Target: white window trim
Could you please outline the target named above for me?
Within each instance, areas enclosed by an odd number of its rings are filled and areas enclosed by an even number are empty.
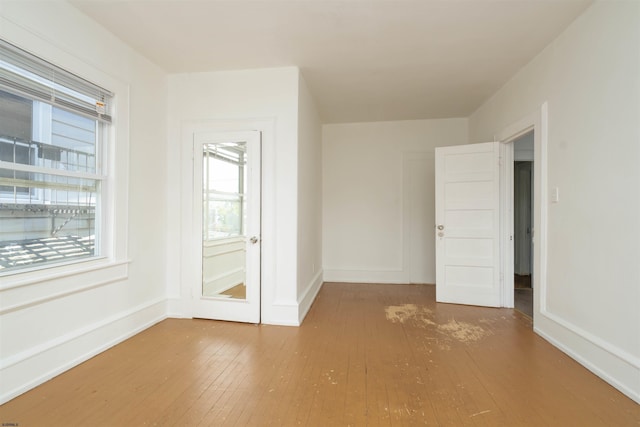
[[[50,264],[0,273],[1,282],[0,291],[38,284],[38,286],[56,284],[56,295],[66,295],[66,292],[78,288],[76,280],[66,280],[67,286],[58,284],[60,276],[68,279],[108,275],[110,271],[120,280],[128,278],[128,271],[123,277],[122,266],[131,262],[128,258],[129,139],[130,89],[129,84],[115,76],[109,75],[70,53],[53,45],[50,41],[28,37],[21,40],[3,35],[4,39],[28,51],[65,69],[73,72],[103,87],[108,87],[114,94],[112,101],[112,111],[113,123],[107,127],[106,144],[102,144],[101,160],[103,163],[100,169],[103,173],[101,201],[103,207],[100,212],[96,211],[96,221],[100,221],[101,236],[95,236],[100,246],[99,255],[57,264]],[[102,278],[101,282],[106,283],[110,281]]]

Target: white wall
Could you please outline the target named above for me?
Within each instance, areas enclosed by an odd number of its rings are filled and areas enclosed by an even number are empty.
[[[323,260],[325,281],[389,283],[435,283],[434,245],[424,242],[434,242],[433,226],[434,222],[434,147],[467,143],[467,119],[440,119],[367,123],[323,125]]]
[[[165,265],[166,227],[165,203],[166,135],[166,77],[164,73],[66,3],[40,2],[36,7],[29,2],[0,2],[0,37],[114,91],[116,108],[114,123],[115,134],[109,166],[112,176],[109,183],[115,195],[107,201],[109,230],[113,231],[113,243],[102,260],[1,277],[0,291],[0,404],[166,317],[165,272],[161,266]]]
[[[299,306],[299,322],[303,319],[320,289],[323,280],[322,263],[322,128],[320,118],[313,97],[309,91],[302,75],[300,75],[298,97],[298,184],[297,277],[297,295]]]
[[[559,187],[559,202],[548,204],[547,277],[536,278],[538,299],[546,292],[546,298],[537,302],[534,327],[538,332],[635,400],[640,402],[640,225],[640,12],[639,2],[601,2],[593,5],[559,37],[470,117],[470,142],[477,142],[491,138],[548,102],[548,195],[553,187]]]
[[[190,316],[189,302],[193,278],[191,272],[200,267],[200,261],[189,255],[199,243],[193,239],[191,229],[193,189],[192,184],[192,135],[194,129],[225,130],[263,130],[262,154],[262,323],[298,324],[297,277],[297,261],[298,157],[298,69],[294,67],[271,69],[170,75],[169,80],[169,113],[168,188],[170,194],[181,195],[180,203],[168,203],[170,240],[177,243],[168,247],[170,311],[175,316]]]

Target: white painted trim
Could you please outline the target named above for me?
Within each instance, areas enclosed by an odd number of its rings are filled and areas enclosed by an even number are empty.
[[[323,271],[321,268],[312,279],[310,284],[307,289],[299,300],[298,305],[298,325],[302,324],[303,321],[322,287],[323,283]]]
[[[128,276],[128,262],[106,264],[98,268],[75,270],[71,273],[67,272],[50,279],[45,278],[37,284],[37,288],[29,286],[37,283],[29,283],[0,290],[0,314],[14,312],[23,308],[32,307],[47,302],[100,287],[108,284],[126,280]]]
[[[375,270],[353,269],[336,269],[324,268],[324,282],[369,283],[400,284],[406,284],[405,272],[401,269],[391,270]]]
[[[3,283],[0,287],[0,292],[11,289],[33,285],[41,285],[43,281],[49,281],[81,274],[119,266],[124,264],[128,264],[131,260],[113,261],[105,262],[106,258],[102,257],[98,259],[93,258],[88,260],[72,262],[65,264],[59,264],[43,269],[21,273],[9,278],[3,278]],[[77,268],[67,268],[72,266]]]
[[[323,284],[323,271],[320,269],[312,279],[304,294],[299,301],[294,301],[280,300],[274,301],[271,305],[271,314],[268,319],[263,319],[262,323],[267,324],[285,326],[300,326],[305,317],[312,305]]]
[[[271,314],[268,319],[262,319],[262,323],[267,324],[285,326],[300,326],[299,315],[299,306],[297,302],[293,301],[274,301],[271,305]]]
[[[540,128],[540,137],[534,136],[534,237],[534,290],[538,295],[534,300],[534,327],[535,325],[535,312],[546,311],[547,290],[548,218],[548,105],[546,101],[541,107]]]
[[[193,319],[188,309],[184,307],[185,299],[181,297],[171,297],[167,299],[167,318],[188,319]]]
[[[93,289],[109,284],[125,280],[128,278],[128,274],[113,277],[88,285],[77,287],[66,291],[53,294],[38,298],[33,299],[29,301],[0,308],[0,315],[3,315],[12,312],[41,304],[78,293],[84,292]]]
[[[2,384],[0,399],[0,405],[93,357],[98,354],[158,323],[166,318],[167,304],[166,298],[162,297],[140,305],[97,322],[83,327],[4,359],[0,363],[0,368],[3,378],[29,378],[27,382],[15,380],[21,384],[17,386]],[[77,354],[81,355],[70,360],[65,360],[65,347],[69,347],[67,351],[70,356]],[[57,357],[50,357],[45,353],[55,351]],[[18,371],[9,375],[3,371],[14,369]],[[56,364],[56,360],[64,360],[62,364]],[[134,320],[137,326],[130,327]],[[25,376],[19,371],[28,372]]]
[[[244,248],[247,255],[245,284],[247,285],[247,297],[238,305],[239,300],[202,297],[203,252],[202,235],[202,200],[200,196],[202,189],[202,181],[201,176],[203,172],[201,158],[203,145],[212,142],[224,142],[238,138],[246,140],[250,163],[247,169],[249,188],[255,189],[249,195],[247,208],[255,214],[248,212],[247,235],[260,237],[262,233],[262,195],[263,190],[262,167],[262,156],[263,134],[262,130],[220,130],[216,125],[210,125],[194,125],[184,126],[182,139],[185,151],[190,144],[191,150],[187,158],[190,162],[190,166],[184,165],[183,169],[191,172],[191,186],[184,191],[192,197],[188,202],[191,207],[190,216],[190,226],[186,227],[187,233],[185,245],[192,255],[182,269],[191,269],[187,285],[192,288],[188,294],[190,298],[190,312],[192,316],[214,319],[255,323],[260,323],[261,313],[261,302],[262,262],[261,251],[262,245],[250,245],[246,241]],[[189,217],[184,215],[187,211],[184,207],[182,222]]]
[[[589,358],[585,358],[581,353],[566,345],[560,340],[556,338],[554,334],[534,326],[534,331],[543,338],[578,362],[599,377],[617,389],[631,399],[640,404],[640,393],[633,389],[633,385],[640,381],[640,362],[638,358],[619,349],[585,331],[582,332],[595,338],[595,340],[600,341],[601,345],[595,342],[590,342],[603,350],[627,363],[631,368],[628,373],[618,376],[629,381],[630,385],[611,375],[597,364],[592,362]],[[615,354],[618,350],[627,357],[631,358],[631,360],[626,360],[620,357],[621,354]],[[562,319],[558,318],[554,322],[558,321],[565,323]],[[566,328],[575,333],[571,328]],[[582,334],[577,334],[583,339]]]
[[[640,358],[637,357],[587,331],[575,325],[561,317],[545,310],[542,314],[549,319],[591,343],[599,347],[610,354],[618,358],[633,367],[640,370]]]
[[[533,285],[534,291],[534,326],[539,303],[546,289],[546,266],[547,248],[546,213],[547,209],[546,190],[547,163],[546,150],[548,139],[548,107],[546,102],[541,105],[540,110],[532,113],[505,128],[495,137],[499,140],[509,143],[530,131],[534,130],[534,231],[533,235],[534,247]],[[513,281],[504,280],[502,286],[503,304],[507,307],[514,307],[514,301]],[[508,235],[503,235],[501,242],[501,254],[503,266],[507,258],[513,259],[513,244],[507,244]],[[508,198],[505,204],[513,205],[513,193],[502,194]],[[507,270],[503,268],[501,274],[507,274]],[[513,157],[511,157],[511,168],[513,165]],[[510,178],[512,182],[513,176],[511,172]]]
[[[502,307],[514,308],[514,242],[513,237],[514,233],[513,206],[513,167],[514,155],[513,144],[509,141],[503,142],[500,146],[501,157],[500,164],[500,189],[501,193],[500,198],[500,262],[501,268],[500,277],[501,283],[500,298]]]

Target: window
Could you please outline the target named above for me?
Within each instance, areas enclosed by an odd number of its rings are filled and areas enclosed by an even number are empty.
[[[203,166],[203,237],[205,241],[239,236],[244,234],[245,193],[246,171],[246,143],[240,142],[238,143],[212,143],[204,145]]]
[[[100,255],[99,237],[104,230],[100,229],[101,198],[106,177],[104,168],[108,128],[111,122],[109,111],[111,93],[18,48],[0,39],[0,273],[21,271],[26,268],[81,259]]]

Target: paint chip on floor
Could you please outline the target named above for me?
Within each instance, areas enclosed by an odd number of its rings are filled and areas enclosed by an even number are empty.
[[[386,319],[394,323],[404,323],[408,321],[416,321],[420,324],[425,325],[435,325],[435,322],[432,320],[433,314],[431,310],[425,307],[421,307],[414,304],[405,304],[397,306],[389,306],[385,308]]]
[[[403,324],[409,322],[419,327],[424,328],[435,326],[435,331],[447,338],[452,338],[461,342],[469,342],[478,341],[491,333],[478,325],[474,325],[469,323],[452,319],[443,324],[437,324],[433,311],[428,308],[414,304],[402,304],[404,305],[386,306],[385,311],[386,319],[394,323],[399,323]],[[447,343],[438,342],[438,344],[441,350],[445,350],[450,348]]]
[[[438,331],[445,334],[448,334],[452,337],[462,342],[477,341],[479,340],[488,334],[482,327],[465,322],[460,322],[453,319],[443,325],[438,325]]]

